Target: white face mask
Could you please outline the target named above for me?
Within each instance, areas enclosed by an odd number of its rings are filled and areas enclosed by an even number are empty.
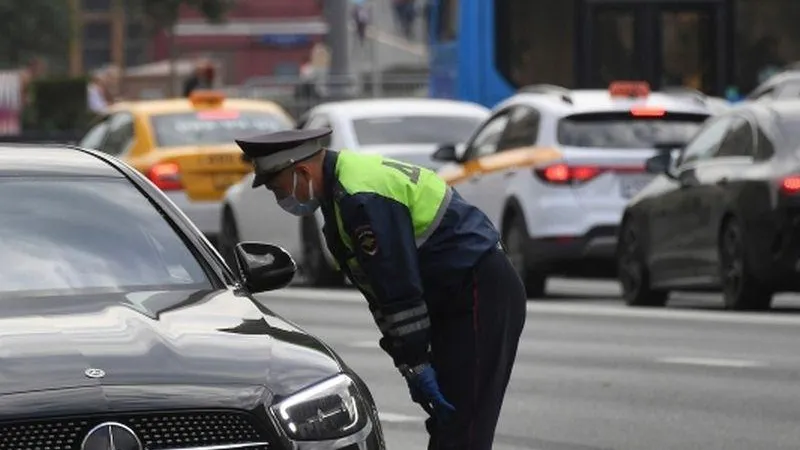
[[[309,178],[308,190],[310,199],[306,202],[300,202],[296,196],[296,190],[298,181],[297,172],[293,172],[293,184],[292,191],[290,195],[278,201],[278,205],[287,212],[296,216],[308,216],[313,214],[319,208],[320,204],[319,200],[314,197],[313,185],[313,181]]]

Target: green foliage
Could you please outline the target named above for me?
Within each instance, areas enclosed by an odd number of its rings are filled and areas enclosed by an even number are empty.
[[[0,0],[0,65],[9,68],[17,68],[27,63],[29,59],[35,56],[50,56],[59,57],[67,53],[70,34],[70,27],[68,3],[64,0]]]
[[[52,78],[37,80],[31,83],[32,95],[32,105],[26,109],[25,128],[46,131],[66,131],[84,128],[92,116],[87,106],[87,87],[88,79],[83,77],[71,78]]]

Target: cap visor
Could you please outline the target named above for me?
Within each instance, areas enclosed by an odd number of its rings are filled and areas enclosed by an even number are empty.
[[[268,182],[270,177],[265,174],[256,174],[254,177],[252,184],[252,188],[255,188],[264,185]]]

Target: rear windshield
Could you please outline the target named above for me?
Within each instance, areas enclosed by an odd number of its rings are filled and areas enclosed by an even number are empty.
[[[255,135],[290,129],[294,126],[284,117],[272,113],[256,111],[213,110],[199,112],[155,115],[151,119],[155,134],[156,146],[161,147],[170,147],[183,146],[233,144],[235,139]]]
[[[24,296],[76,295],[151,290],[179,290],[212,289],[211,284],[201,265],[179,235],[142,193],[125,180],[84,179],[62,180],[27,179],[0,179],[0,298]]]
[[[651,148],[660,143],[687,143],[699,129],[708,116],[696,114],[669,114],[659,117],[636,117],[627,113],[603,113],[579,114],[566,117],[560,120],[557,129],[557,137],[560,144],[566,146],[599,148],[636,149]]]
[[[352,121],[357,140],[360,146],[377,145],[406,144],[456,144],[465,142],[480,124],[482,119],[478,117],[432,115],[434,116],[408,116],[378,117],[359,119]]]

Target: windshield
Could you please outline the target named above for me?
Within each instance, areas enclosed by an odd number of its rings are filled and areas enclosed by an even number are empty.
[[[40,179],[0,179],[0,298],[11,296],[73,295],[137,290],[208,289],[213,288],[202,267],[177,233],[145,196],[125,180],[98,179],[49,180]]]
[[[455,144],[465,142],[482,121],[481,117],[459,116],[399,116],[366,118],[353,120],[353,125],[357,141],[360,146],[402,144]]]
[[[283,117],[274,113],[255,111],[210,110],[198,112],[154,115],[151,119],[155,134],[156,146],[161,147],[169,147],[199,145],[216,145],[233,144],[235,139],[253,135],[264,134],[293,128],[293,124]]]
[[[658,117],[636,117],[626,112],[621,113],[602,113],[580,114],[565,117],[559,121],[557,132],[558,142],[565,146],[599,148],[632,149],[652,148],[658,143],[687,143],[699,129],[708,116],[700,114],[668,114]]]

